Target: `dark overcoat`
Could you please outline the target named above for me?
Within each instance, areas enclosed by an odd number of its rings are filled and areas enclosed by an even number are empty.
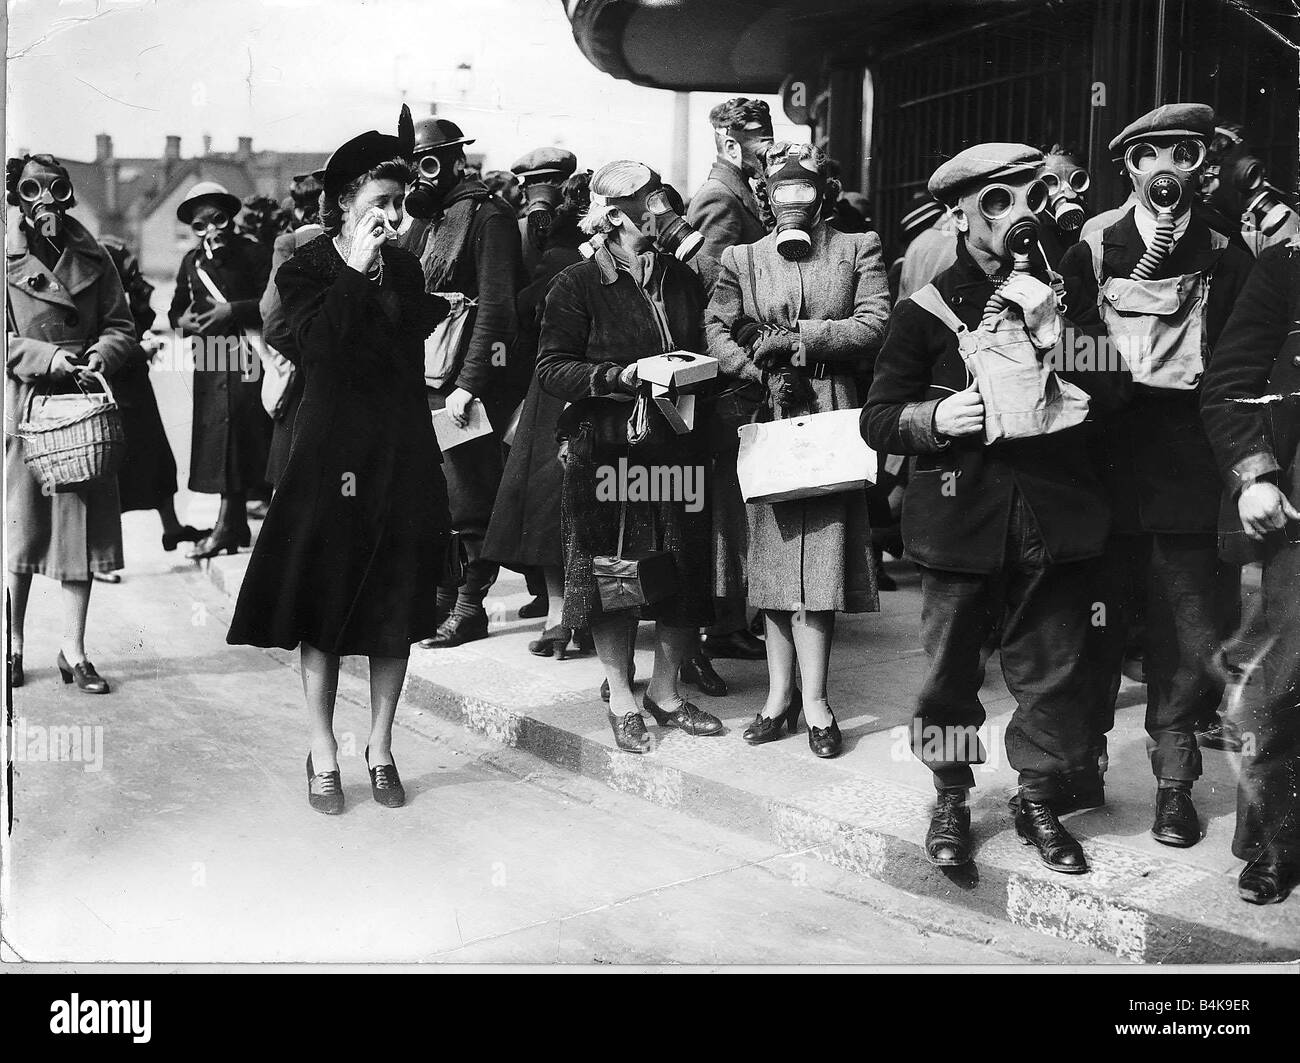
[[[29,402],[43,390],[75,391],[72,380],[53,384],[48,375],[50,363],[60,349],[80,358],[92,346],[102,356],[109,381],[138,349],[128,305],[119,277],[108,255],[83,226],[71,217],[65,219],[65,246],[53,269],[47,268],[28,247],[26,230],[17,223],[18,212],[13,210],[6,248],[8,306],[5,397],[6,568],[13,573],[40,573],[55,579],[85,581],[94,573],[122,568],[121,521],[116,477],[107,477],[72,490],[46,494],[23,460],[23,441],[15,434]]]
[[[1112,509],[1115,532],[1213,533],[1217,528],[1221,486],[1214,458],[1198,414],[1201,382],[1195,390],[1180,391],[1133,384],[1129,402],[1099,423],[1097,458]],[[1250,254],[1236,246],[1212,249],[1208,226],[1194,214],[1186,231],[1151,279],[1161,279],[1200,272],[1210,274],[1209,297],[1205,312],[1206,362],[1254,262]],[[1071,319],[1084,330],[1103,328],[1097,305],[1098,284],[1089,247],[1081,241],[1067,251],[1059,266],[1067,287],[1067,303]],[[1103,269],[1108,277],[1128,277],[1146,250],[1131,209],[1102,233]]]
[[[936,405],[971,382],[952,330],[908,297],[895,307],[889,332],[875,365],[873,382],[860,420],[864,438],[879,453],[910,455],[909,480],[903,497],[902,532],[907,558],[929,568],[966,573],[992,573],[1003,565],[1008,522],[1016,492],[1020,491],[1037,521],[1050,561],[1063,562],[1099,556],[1109,529],[1109,515],[1105,496],[1089,453],[1087,424],[1039,437],[985,443],[982,434],[951,439],[945,446],[932,427]],[[957,260],[932,283],[969,330],[977,328],[994,285],[973,260],[964,240],[958,243]],[[1126,373],[1122,372],[1061,372],[1062,376],[1089,392],[1094,412],[1116,406],[1122,399]]]
[[[272,425],[260,402],[260,366],[251,371],[241,367],[240,359],[217,357],[195,367],[193,389],[193,417],[189,489],[196,492],[222,494],[265,491],[265,475]],[[228,246],[214,259],[201,259],[198,247],[185,254],[178,272],[169,317],[173,329],[188,308],[199,314],[213,307],[214,300],[196,271],[199,261],[232,306],[233,322],[212,336],[237,339],[245,329],[260,330],[261,324],[259,305],[270,271],[270,253],[265,247],[245,237],[232,235]],[[207,338],[184,330],[182,334],[201,341]]]
[[[592,258],[566,268],[556,279],[545,299],[536,374],[543,389],[572,403],[610,396],[621,370],[641,358],[665,352],[665,342],[646,294],[626,269],[616,267],[610,253],[603,248]],[[683,628],[710,624],[714,616],[710,571],[710,533],[709,492],[706,484],[697,510],[684,498],[627,503],[627,541],[630,550],[665,550],[672,553],[676,569],[676,591],[671,597],[643,608],[641,616]],[[593,556],[614,554],[619,522],[619,502],[597,496],[598,467],[612,467],[613,458],[586,460],[581,446],[571,445],[566,459],[562,512],[565,570],[564,625],[573,628],[584,627],[602,612],[592,566]],[[671,256],[655,256],[671,349],[703,352],[704,289],[696,273]],[[707,412],[698,412],[695,430],[676,436],[656,409],[650,411],[656,437],[665,440],[650,456],[629,457],[629,461],[649,466],[695,470],[692,475],[708,479]]]
[[[411,643],[435,634],[436,590],[446,560],[449,518],[438,449],[423,390],[423,340],[446,312],[446,301],[425,294],[418,262],[408,252],[383,247],[384,277],[379,286],[345,265],[327,235],[305,244],[279,271],[277,284],[305,377],[289,458],[251,557],[227,639],[229,643],[294,648],[302,641],[328,653],[407,657]]]
[[[705,239],[699,253],[720,261],[723,251],[728,247],[756,242],[767,234],[756,197],[742,171],[727,160],[717,159],[713,164],[708,177],[692,198],[687,209],[687,220]]]

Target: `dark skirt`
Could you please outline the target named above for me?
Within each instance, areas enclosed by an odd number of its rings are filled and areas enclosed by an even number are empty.
[[[643,457],[631,458],[627,467],[674,468],[692,470],[690,480],[699,493],[692,501],[681,498],[628,501],[623,555],[627,557],[658,550],[668,550],[673,556],[676,572],[674,595],[639,609],[640,619],[660,621],[674,627],[702,627],[714,620],[711,568],[711,519],[708,484],[709,457],[703,430],[698,430],[678,437],[651,461]],[[592,563],[593,557],[616,554],[621,503],[604,491],[598,492],[598,474],[613,475],[619,460],[592,460],[571,451],[564,470],[561,515],[564,549],[565,587],[563,625],[572,628],[584,627],[603,615]]]
[[[121,511],[154,510],[170,503],[177,490],[177,465],[166,434],[150,379],[147,364],[137,363],[122,368],[113,378],[113,391],[121,409],[126,443],[126,454],[117,476]]]
[[[515,569],[537,566],[562,567],[564,562],[561,535],[561,495],[563,490],[564,470],[558,458],[559,445],[556,440],[556,421],[564,407],[564,400],[543,391],[534,377],[524,402],[495,503],[484,546],[484,557]]]

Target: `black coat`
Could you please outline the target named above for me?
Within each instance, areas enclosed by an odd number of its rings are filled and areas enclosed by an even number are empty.
[[[968,386],[970,380],[951,329],[908,297],[896,306],[888,335],[875,364],[874,378],[861,419],[862,435],[877,452],[913,455],[903,501],[902,534],[908,558],[930,568],[971,573],[990,573],[1002,565],[1007,526],[1015,490],[1020,490],[1037,521],[1051,561],[1065,562],[1099,555],[1108,530],[1108,511],[1089,455],[1087,424],[1032,439],[1002,440],[987,446],[981,434],[954,439],[944,448],[933,432],[934,407],[945,397]],[[977,327],[993,287],[961,241],[956,262],[936,278],[934,285],[968,329]],[[1090,393],[1094,408],[1113,402],[1123,383],[1110,373],[1060,373]]]
[[[564,400],[545,392],[533,372],[496,498],[484,545],[484,556],[517,569],[527,566],[563,566],[560,504],[564,472],[557,457],[556,422],[564,407]],[[554,279],[564,269],[582,260],[575,240],[568,245],[550,247],[543,253],[537,277],[518,294],[519,330],[513,356],[535,367],[543,301]]]
[[[1213,533],[1217,526],[1221,487],[1215,461],[1199,417],[1198,402],[1203,380],[1196,390],[1180,391],[1133,385],[1130,400],[1098,426],[1098,467],[1112,505],[1115,532]],[[1208,356],[1229,315],[1254,261],[1249,254],[1234,246],[1212,250],[1208,227],[1194,214],[1186,232],[1154,275],[1153,280],[1212,270],[1205,324]],[[1068,250],[1061,263],[1071,318],[1088,331],[1103,327],[1097,305],[1097,285],[1090,249],[1081,241]],[[1109,277],[1128,277],[1146,249],[1131,211],[1103,232],[1103,267]]]
[[[301,640],[330,653],[406,657],[411,643],[435,632],[435,593],[446,559],[449,523],[445,483],[423,387],[423,340],[446,312],[446,301],[425,295],[419,263],[405,251],[383,248],[384,279],[380,287],[345,265],[327,235],[308,242],[279,271],[276,282],[306,380],[288,460],[253,553],[227,639],[228,643],[294,648]]]
[[[1300,330],[1300,247],[1280,244],[1262,251],[1220,336],[1201,388],[1201,414],[1206,431],[1227,486],[1220,523],[1230,557],[1241,561],[1255,556],[1256,545],[1244,535],[1237,516],[1236,499],[1244,479],[1273,474],[1294,505],[1300,503]],[[1282,397],[1266,403],[1252,401],[1267,395]]]
[[[265,467],[273,427],[260,402],[260,374],[242,372],[237,358],[230,358],[224,367],[195,367],[193,390],[193,420],[189,489],[196,492],[222,494],[265,490]],[[233,323],[216,335],[238,337],[244,329],[261,329],[259,302],[270,272],[270,253],[260,244],[241,236],[233,236],[217,261],[205,260],[204,268],[231,304],[234,314]],[[200,313],[212,308],[214,300],[196,272],[199,253],[197,248],[186,253],[179,270],[169,316],[173,329],[188,308]]]

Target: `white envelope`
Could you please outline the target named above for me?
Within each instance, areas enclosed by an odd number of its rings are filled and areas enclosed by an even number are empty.
[[[466,409],[467,422],[464,428],[455,425],[447,409],[432,411],[431,417],[440,449],[444,452],[484,435],[490,434],[493,430],[481,401],[477,399],[472,399]]]

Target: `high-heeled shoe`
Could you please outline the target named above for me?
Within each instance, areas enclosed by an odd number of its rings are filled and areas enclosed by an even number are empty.
[[[544,629],[540,638],[532,641],[528,645],[529,652],[540,657],[551,657],[555,654],[561,662],[566,659],[567,648],[571,638],[571,633],[569,629],[560,625]]]
[[[172,532],[164,531],[162,535],[162,546],[165,552],[175,551],[180,542],[199,542],[211,534],[212,529],[200,530],[188,525],[184,525]]]
[[[309,804],[316,811],[329,815],[336,815],[342,813],[344,806],[344,795],[341,784],[341,776],[338,769],[318,774],[314,772],[311,753],[309,753],[306,762]]]
[[[25,681],[25,675],[23,667],[23,656],[20,652],[9,655],[8,662],[8,669],[11,688],[17,688],[23,686]]]
[[[814,726],[809,721],[808,734],[809,749],[819,758],[828,759],[838,756],[842,750],[842,734],[832,712],[832,721],[829,727],[821,728]]]
[[[644,721],[639,713],[633,712],[618,716],[611,712],[608,716],[618,748],[631,753],[643,754],[648,752],[653,741],[645,728]]]
[[[71,684],[75,681],[77,687],[84,692],[92,694],[107,694],[110,690],[108,682],[97,673],[93,664],[87,658],[76,664],[70,664],[61,650],[56,663],[64,684]]]
[[[242,533],[235,529],[221,528],[214,530],[196,545],[195,549],[186,554],[188,560],[202,560],[209,559],[223,552],[227,554],[235,554],[240,546],[247,546],[250,540],[248,529],[244,528]]]
[[[693,736],[710,736],[720,734],[724,728],[721,720],[684,699],[676,709],[670,710],[661,709],[647,693],[643,698],[643,706],[660,726],[675,727]]]
[[[549,608],[549,602],[546,596],[534,596],[532,600],[519,608],[517,613],[518,619],[532,619],[545,617]]]
[[[742,732],[742,737],[748,744],[757,745],[772,741],[780,737],[783,723],[791,735],[797,733],[798,722],[802,707],[801,692],[797,689],[781,715],[769,718],[761,714],[756,715],[754,722]]]
[[[404,804],[406,795],[395,765],[391,764],[371,766],[369,762],[368,745],[365,750],[365,758],[370,776],[373,800],[387,808],[398,808]]]

